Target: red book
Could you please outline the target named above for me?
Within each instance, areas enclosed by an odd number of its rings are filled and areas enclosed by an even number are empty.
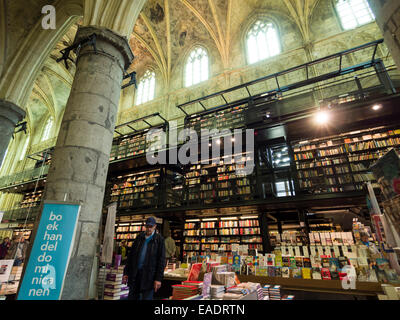
[[[202,263],[197,263],[193,264],[189,273],[187,281],[198,281],[198,278],[202,267]]]
[[[321,276],[323,280],[331,280],[331,276],[330,273],[329,268],[321,268]]]

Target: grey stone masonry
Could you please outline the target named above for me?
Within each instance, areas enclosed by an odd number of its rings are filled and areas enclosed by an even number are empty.
[[[58,137],[47,179],[44,200],[75,202],[82,204],[74,243],[61,297],[62,300],[83,300],[88,298],[89,283],[91,276],[93,261],[96,251],[96,242],[100,226],[104,193],[109,160],[121,89],[123,73],[129,66],[134,57],[127,40],[108,29],[89,26],[79,28],[75,40],[77,42],[96,33],[96,53],[92,45],[85,45],[79,50],[75,76]]]
[[[375,15],[377,23],[383,34],[386,46],[388,47],[393,58],[396,64],[398,69],[400,69],[400,0],[369,0],[369,4]]]
[[[20,121],[25,117],[25,111],[13,103],[5,100],[0,99],[0,165],[4,155],[8,146],[16,125]]]

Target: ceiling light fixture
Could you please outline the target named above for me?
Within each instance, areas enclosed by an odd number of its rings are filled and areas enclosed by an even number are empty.
[[[328,111],[320,111],[315,115],[315,119],[316,123],[321,125],[325,124],[329,121],[330,117],[330,113],[329,115]]]
[[[377,104],[376,104],[372,106],[372,109],[375,111],[379,110],[383,107],[381,105]]]

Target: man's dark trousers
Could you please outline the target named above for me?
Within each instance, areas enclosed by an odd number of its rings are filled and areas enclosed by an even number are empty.
[[[137,273],[134,286],[129,288],[129,293],[128,300],[153,300],[154,289],[143,291],[140,290],[142,277],[143,273],[143,269],[139,269]]]

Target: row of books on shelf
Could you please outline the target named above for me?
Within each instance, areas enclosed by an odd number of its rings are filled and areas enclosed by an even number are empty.
[[[136,193],[140,192],[153,191],[155,188],[154,184],[153,186],[135,187],[126,188],[118,189],[113,189],[112,193],[111,194],[112,196],[117,195],[122,195]]]
[[[241,188],[233,190],[193,190],[189,189],[189,194],[187,195],[189,200],[203,199],[216,198],[220,198],[238,196],[247,196],[252,194],[251,192],[251,188],[249,187],[241,187]]]
[[[138,233],[125,233],[127,234],[122,233],[121,234],[117,234],[116,237],[117,240],[126,240],[124,239],[128,240],[132,239],[132,240],[136,238],[138,235]]]
[[[330,156],[349,154],[349,161],[360,161],[365,160],[376,159],[378,155],[383,155],[387,150],[381,151],[380,149],[380,153],[376,154],[370,154],[350,155],[350,153],[358,151],[366,151],[370,152],[371,149],[382,148],[388,148],[393,145],[388,145],[384,146],[382,142],[379,143],[375,142],[366,142],[366,143],[354,145],[346,146],[339,147],[334,149],[329,149],[319,150],[314,153],[310,151],[303,153],[294,154],[294,161],[305,160],[310,160],[323,157]]]
[[[310,244],[313,245],[313,244],[318,245],[318,244],[325,245],[342,245],[340,244],[347,245],[352,245],[354,244],[353,233],[351,232],[310,232],[309,235]]]
[[[312,162],[303,162],[305,163],[296,162],[296,165],[297,169],[307,169],[323,167],[337,165],[343,164],[347,163],[347,160],[344,158],[335,158],[337,159],[322,160],[324,161],[317,160],[319,161],[316,160]]]
[[[137,225],[133,226],[134,225],[130,226],[119,226],[116,228],[116,232],[132,232],[145,231],[145,226],[143,225]]]
[[[232,220],[223,221],[219,221],[201,222],[200,224],[200,228],[222,228],[239,227],[246,227],[259,226],[259,223],[257,219],[252,219],[254,220],[242,220],[238,221]],[[197,228],[197,224],[195,223],[185,223],[184,229],[192,229]]]
[[[183,235],[184,236],[222,236],[239,235],[244,236],[249,235],[260,234],[260,229],[258,228],[237,228],[217,229],[213,229],[209,228],[211,229],[191,230],[184,230]]]
[[[366,133],[358,132],[352,132],[343,134],[342,136],[347,136],[356,135],[358,136],[348,137],[346,138],[338,137],[325,141],[308,142],[304,143],[300,143],[294,146],[294,152],[298,152],[318,149],[319,148],[335,147],[344,143],[349,144],[372,140],[381,139],[385,139],[384,141],[388,141],[399,138],[393,137],[400,134],[400,129],[388,130],[389,131],[384,130],[382,133],[382,129],[375,128],[370,130],[370,132],[379,130],[380,132],[371,133],[365,132]],[[390,138],[386,140],[385,138]]]

